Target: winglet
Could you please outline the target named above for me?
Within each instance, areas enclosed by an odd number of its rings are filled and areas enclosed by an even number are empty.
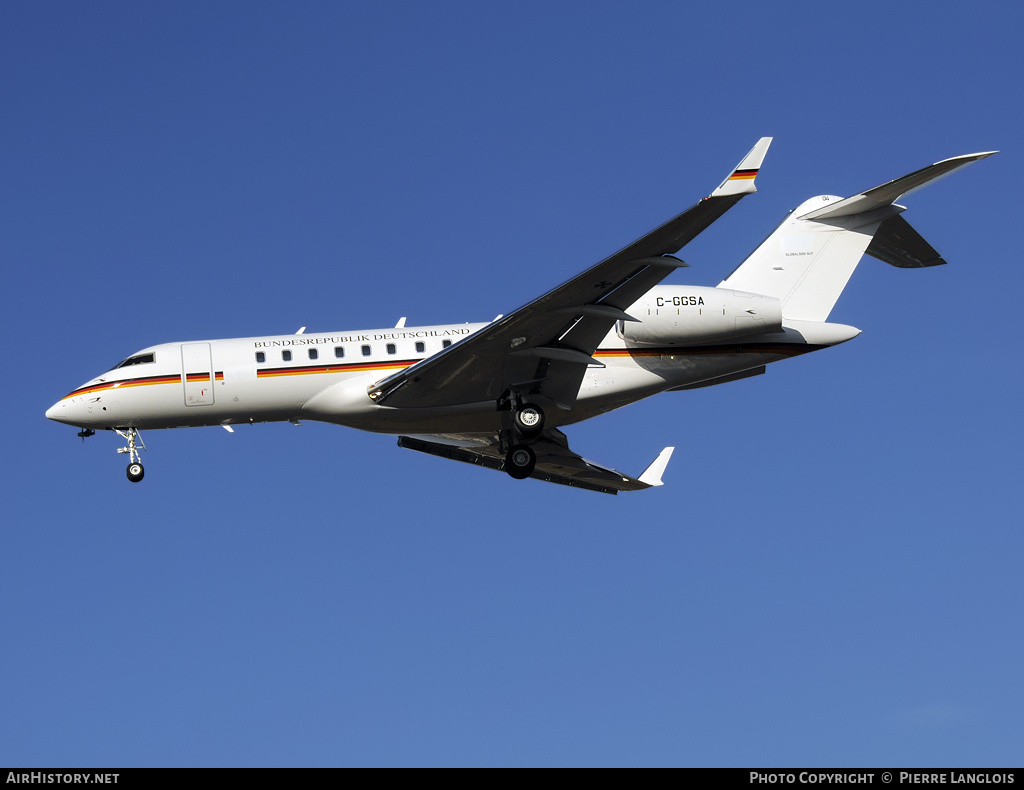
[[[713,193],[711,197],[748,194],[756,192],[755,179],[769,147],[773,139],[772,137],[762,137],[731,173]]]
[[[659,455],[655,460],[638,478],[640,482],[652,487],[664,485],[661,477],[665,470],[675,448],[670,446],[663,449]]]

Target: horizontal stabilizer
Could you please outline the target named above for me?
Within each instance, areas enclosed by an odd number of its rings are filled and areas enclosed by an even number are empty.
[[[997,153],[996,150],[954,157],[944,160],[882,185],[803,215],[801,219],[822,219],[848,216],[860,214],[890,205],[902,196],[910,193],[969,164]]]
[[[946,262],[932,246],[899,214],[882,221],[871,243],[864,252],[868,255],[899,268],[918,268],[945,264]]]

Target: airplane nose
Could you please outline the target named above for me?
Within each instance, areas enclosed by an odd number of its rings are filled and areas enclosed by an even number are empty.
[[[63,401],[59,401],[52,406],[45,412],[45,416],[51,420],[64,423],[68,422],[68,410],[65,403]]]

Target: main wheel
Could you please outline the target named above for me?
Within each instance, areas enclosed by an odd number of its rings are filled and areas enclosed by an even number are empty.
[[[538,405],[528,403],[523,405],[515,412],[514,419],[515,424],[521,435],[526,436],[533,436],[540,433],[543,429],[544,421],[544,414],[542,409]]]
[[[128,479],[132,482],[136,483],[142,480],[144,476],[144,469],[141,463],[132,463],[128,465],[126,472]]]
[[[512,478],[517,479],[524,479],[530,476],[535,469],[536,461],[536,456],[533,450],[529,447],[525,445],[516,445],[511,448],[506,457],[505,465],[505,469]]]

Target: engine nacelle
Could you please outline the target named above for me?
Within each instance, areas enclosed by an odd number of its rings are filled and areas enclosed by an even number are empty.
[[[690,345],[781,332],[782,328],[781,302],[777,298],[711,287],[667,285],[655,287],[625,311],[637,322],[619,321],[618,333],[626,342],[663,345]]]

